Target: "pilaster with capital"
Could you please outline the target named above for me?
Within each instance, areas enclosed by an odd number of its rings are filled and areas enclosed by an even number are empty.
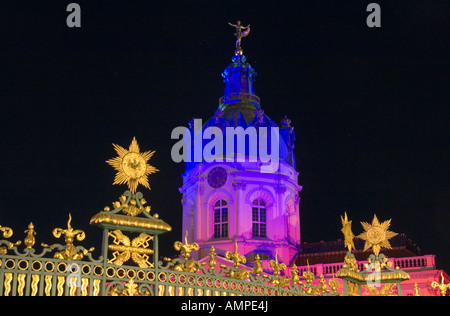
[[[234,190],[237,191],[245,191],[246,189],[246,182],[241,180],[237,180],[232,183],[232,185]]]
[[[194,229],[195,233],[195,240],[200,241],[198,240],[202,240],[202,227],[205,227],[206,223],[206,216],[204,216],[205,208],[202,202],[203,197],[205,190],[204,178],[199,178],[197,182],[197,186],[194,188],[194,192],[197,198],[197,209],[194,216],[194,221],[195,225]]]
[[[282,194],[286,192],[287,188],[285,185],[281,184],[275,184],[274,187],[276,193],[281,195]]]

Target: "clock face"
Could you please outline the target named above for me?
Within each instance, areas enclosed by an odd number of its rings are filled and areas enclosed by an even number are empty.
[[[209,172],[208,177],[208,182],[211,187],[216,189],[221,187],[226,183],[227,179],[227,173],[225,169],[221,167],[215,167]]]

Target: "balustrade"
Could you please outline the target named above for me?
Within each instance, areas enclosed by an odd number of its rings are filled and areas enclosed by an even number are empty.
[[[389,260],[393,262],[393,267],[398,267],[401,269],[428,268],[435,268],[434,259],[434,255],[425,255],[423,256],[410,257],[400,258],[389,258]],[[317,276],[321,274],[326,275],[333,275],[343,267],[343,263],[330,263],[328,264],[320,264],[305,266],[299,266],[298,270],[302,273],[309,270]],[[367,264],[367,261],[357,261],[356,263],[360,271],[364,270],[364,264]]]

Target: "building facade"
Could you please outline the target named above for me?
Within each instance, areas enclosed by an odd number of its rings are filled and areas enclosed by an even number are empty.
[[[285,118],[279,125],[266,115],[254,90],[255,71],[246,60],[242,52],[237,51],[230,64],[222,74],[225,84],[225,92],[213,117],[199,127],[199,120],[193,120],[190,124],[192,139],[192,162],[187,162],[181,189],[183,210],[183,234],[187,234],[189,242],[197,242],[200,246],[199,256],[204,256],[213,245],[219,255],[238,247],[240,252],[249,258],[257,253],[265,259],[273,259],[277,256],[279,261],[289,264],[296,256],[300,242],[299,193],[302,188],[298,183],[299,174],[296,170],[294,150],[295,134],[289,119]],[[205,161],[213,141],[204,135],[208,133],[208,127],[222,133],[222,137],[216,136],[215,140],[223,140],[219,145],[223,150],[223,159],[218,158],[218,147],[212,153],[217,158],[209,162]],[[263,158],[258,141],[262,139],[261,131],[269,133],[266,140],[267,148],[270,152],[272,161]],[[202,149],[203,161],[195,161],[196,146]],[[271,171],[263,171],[264,167],[270,168],[269,164],[275,166]],[[233,136],[233,145],[228,144]]]
[[[299,208],[301,187],[295,161],[295,132],[289,119],[285,117],[278,126],[264,111],[259,98],[255,93],[254,84],[256,72],[246,60],[241,48],[237,46],[232,62],[222,73],[225,85],[224,96],[220,98],[218,108],[210,119],[205,122],[195,118],[190,122],[188,144],[193,150],[189,150],[181,189],[183,239],[198,244],[200,249],[194,256],[196,260],[206,260],[208,253],[213,245],[222,263],[233,264],[224,257],[226,253],[238,250],[251,262],[258,253],[267,270],[269,259],[276,260],[298,270],[300,274],[311,271],[316,276],[315,283],[320,282],[318,277],[333,278],[335,273],[342,268],[346,252],[342,240],[309,244],[301,242]],[[448,283],[450,278],[444,271],[437,269],[433,255],[420,256],[419,249],[402,235],[394,240],[393,250],[387,254],[393,266],[407,271],[411,277],[405,284],[403,295],[439,295],[439,289],[431,287],[432,282]],[[260,151],[252,148],[252,132],[256,134],[255,143],[259,144],[259,127],[277,130],[277,135],[270,134],[266,140],[268,149],[278,148],[275,167],[268,172],[263,169],[267,162]],[[362,271],[368,256],[361,244],[355,252]],[[234,141],[229,147],[230,136]]]

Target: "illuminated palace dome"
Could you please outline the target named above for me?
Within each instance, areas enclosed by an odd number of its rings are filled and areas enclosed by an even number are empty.
[[[187,162],[181,189],[183,210],[183,239],[186,233],[188,241],[198,243],[200,247],[197,259],[205,258],[213,245],[219,256],[227,263],[226,251],[234,252],[236,248],[250,260],[258,254],[262,260],[276,259],[287,264],[293,261],[298,253],[300,243],[299,196],[302,187],[298,183],[294,152],[295,133],[289,119],[283,119],[280,126],[265,114],[255,93],[254,86],[256,72],[247,61],[240,46],[240,38],[248,34],[249,28],[243,28],[238,21],[236,35],[238,39],[235,53],[231,62],[222,74],[225,84],[224,95],[220,99],[218,108],[210,119],[203,123],[200,119],[194,119],[190,122],[191,146],[191,162]],[[218,155],[218,147],[211,151],[211,157],[220,157],[224,159],[206,159],[205,152],[217,138],[223,141],[216,146],[222,147],[223,152]],[[232,147],[227,148],[227,134],[230,129],[234,133]],[[203,151],[202,160],[195,159],[198,143]],[[213,129],[219,133],[211,137],[205,137],[206,132]],[[267,135],[266,143],[257,141]],[[239,27],[247,32],[238,32]],[[266,146],[263,152],[261,144]]]
[[[254,127],[257,132],[260,127],[266,127],[269,131],[271,127],[279,128],[279,142],[277,159],[284,161],[295,169],[296,167],[294,149],[295,137],[294,128],[290,125],[291,121],[286,117],[282,119],[280,126],[268,116],[265,113],[260,104],[260,98],[255,94],[254,85],[255,78],[257,74],[250,64],[246,62],[246,57],[242,54],[235,54],[232,59],[232,63],[226,68],[222,74],[225,84],[224,96],[220,98],[218,108],[210,119],[202,126],[202,133],[209,127],[219,127],[223,132],[223,151],[226,155],[237,154],[227,152],[225,147],[226,139],[225,131],[227,127],[247,129],[249,127]],[[195,162],[186,164],[186,171],[192,168],[198,163]],[[208,140],[202,139],[202,149],[208,144]],[[249,157],[248,141],[245,150],[245,156]],[[190,121],[190,125],[191,131],[194,127],[194,121]],[[269,145],[271,140],[269,135]],[[196,160],[192,157],[192,161]]]

